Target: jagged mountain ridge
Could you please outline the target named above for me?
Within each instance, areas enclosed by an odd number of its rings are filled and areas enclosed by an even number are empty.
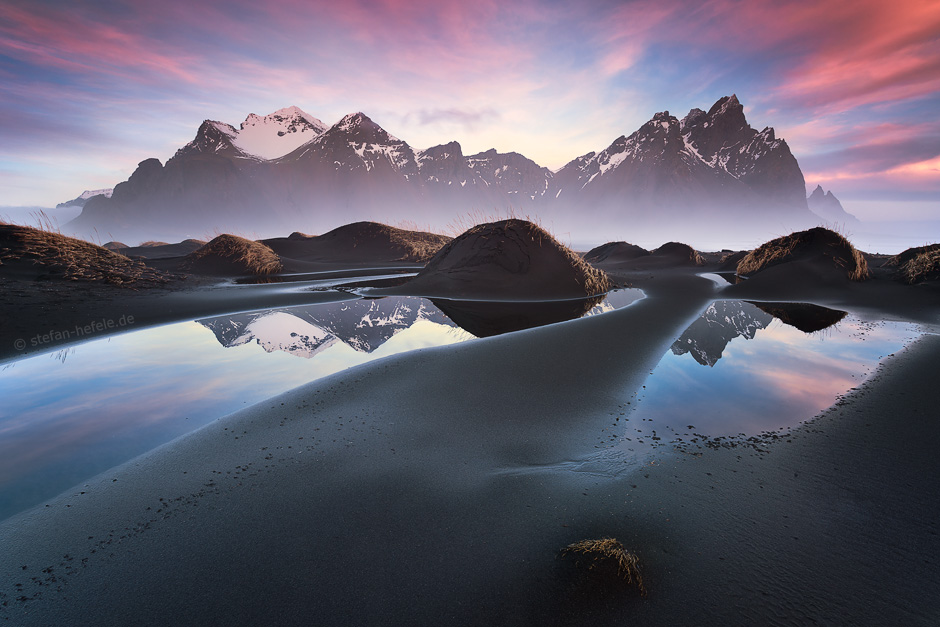
[[[710,305],[702,315],[692,323],[689,327],[671,347],[672,353],[676,355],[690,354],[697,363],[705,366],[714,367],[721,358],[725,349],[735,338],[742,337],[748,340],[753,339],[758,331],[767,327],[773,319],[771,315],[762,311],[753,305],[739,301],[716,301]]]
[[[59,209],[67,207],[83,207],[90,198],[99,195],[110,197],[113,191],[112,187],[107,189],[89,190],[83,191],[80,195],[73,199],[57,204],[55,208]]]
[[[221,345],[231,347],[256,342],[268,352],[278,350],[309,359],[339,341],[359,352],[372,353],[399,332],[412,326],[418,321],[425,320],[452,327],[454,323],[441,312],[424,300],[413,297],[388,297],[377,300],[358,300],[298,307],[272,312],[243,313],[199,320],[199,324],[211,330]]]
[[[555,174],[558,199],[573,207],[588,204],[607,214],[618,213],[636,220],[703,216],[753,217],[764,213],[809,218],[803,175],[787,144],[768,127],[759,132],[749,126],[737,96],[721,98],[707,113],[697,108],[680,120],[667,111],[659,113],[630,136],[621,136],[600,153],[589,153],[573,160]]]
[[[251,114],[239,128],[207,119],[194,138],[163,165],[154,159],[143,160],[129,180],[116,186],[112,198],[93,198],[68,228],[79,233],[94,229],[120,237],[123,230],[138,227],[152,237],[171,226],[176,236],[231,230],[277,234],[299,230],[320,232],[354,220],[405,221],[442,226],[469,212],[496,213],[510,210],[539,217],[556,228],[570,231],[594,222],[602,230],[677,219],[786,219],[803,226],[820,221],[808,211],[802,172],[784,140],[776,138],[772,128],[756,131],[746,123],[742,106],[734,95],[720,99],[708,112],[694,108],[682,121],[663,111],[629,136],[620,136],[607,149],[578,157],[554,173],[520,154],[490,150],[467,156],[457,141],[417,150],[357,111],[329,127],[294,106],[264,117]],[[273,148],[257,149],[273,137],[307,140],[277,157]]]
[[[809,209],[828,223],[835,226],[846,225],[850,225],[854,226],[860,223],[857,217],[845,211],[840,201],[833,195],[831,191],[825,191],[820,184],[817,186],[807,199]]]

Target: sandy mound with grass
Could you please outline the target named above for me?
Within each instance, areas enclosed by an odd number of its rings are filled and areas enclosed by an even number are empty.
[[[116,241],[110,241],[101,246],[104,248],[113,251],[118,251],[125,248],[129,247],[128,245],[122,242]]]
[[[649,254],[654,257],[670,258],[675,260],[678,264],[685,265],[701,266],[705,264],[704,258],[693,248],[686,244],[678,242],[669,242],[659,247]]]
[[[896,278],[910,284],[920,283],[926,281],[934,281],[940,279],[940,243],[921,247],[910,248],[889,260],[883,265],[897,268]]]
[[[175,244],[166,244],[151,242],[145,242],[136,247],[125,247],[119,250],[120,253],[132,257],[138,256],[148,259],[166,259],[174,257],[183,257],[198,250],[208,243],[204,240],[192,239],[187,239]]]
[[[473,227],[456,238],[439,251],[416,277],[400,288],[414,294],[450,298],[488,298],[500,300],[524,300],[582,298],[604,293],[612,287],[607,274],[592,267],[578,255],[560,243],[539,226],[525,220],[509,219]]]
[[[149,285],[168,282],[171,276],[115,252],[88,242],[56,233],[25,226],[0,224],[0,272],[9,277],[29,279],[61,279],[77,281],[92,281],[121,286]]]
[[[337,228],[320,236],[309,236],[296,231],[288,237],[263,240],[270,248],[283,257],[305,261],[317,261],[386,262],[397,261],[413,263],[426,262],[452,238],[446,236],[425,232],[405,230],[374,222],[357,222]]]
[[[833,309],[809,303],[792,303],[758,302],[750,302],[763,311],[771,315],[785,324],[792,326],[806,333],[814,333],[835,325],[847,316],[847,312]]]
[[[587,252],[584,256],[585,261],[592,263],[626,261],[649,255],[651,252],[639,246],[622,241],[609,242],[594,248]]]
[[[813,276],[817,278],[859,281],[869,278],[869,269],[864,257],[848,240],[838,233],[822,227],[817,227],[804,231],[797,232],[769,241],[748,254],[738,263],[736,271],[739,275],[749,277],[779,267],[786,266],[794,271],[792,278],[805,278]],[[783,269],[774,273],[779,274]]]
[[[705,260],[695,249],[688,245],[676,242],[669,242],[649,252],[638,246],[622,242],[612,242],[594,249],[585,255],[585,259],[599,266],[612,271],[643,272],[662,269],[688,267],[692,268],[699,267],[705,264]]]
[[[181,265],[182,269],[195,273],[216,276],[262,275],[274,274],[281,271],[282,265],[277,255],[268,247],[260,243],[229,234],[224,234],[217,237],[186,257]]]
[[[718,262],[718,271],[736,272],[738,265],[743,258],[750,254],[750,251],[736,251],[722,254]]]

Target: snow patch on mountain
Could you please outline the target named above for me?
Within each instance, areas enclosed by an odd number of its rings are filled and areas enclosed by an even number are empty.
[[[254,341],[267,352],[281,351],[309,359],[337,342],[337,338],[328,332],[286,312],[274,312],[256,318],[246,325],[243,331],[229,346],[237,346]]]
[[[237,131],[232,127],[228,127],[234,132],[232,136],[234,145],[247,154],[269,160],[282,157],[319,136],[328,128],[322,121],[295,106],[291,106],[274,112],[265,116],[260,116],[253,113],[248,116]]]
[[[76,198],[56,205],[56,208],[75,207],[83,207],[86,201],[91,198],[99,195],[107,198],[111,198],[113,192],[113,188],[105,188],[107,189],[86,190]]]

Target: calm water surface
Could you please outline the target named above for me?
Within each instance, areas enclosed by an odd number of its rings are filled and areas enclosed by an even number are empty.
[[[323,376],[392,354],[473,339],[427,299],[392,297],[373,300],[354,300],[224,316],[141,330],[6,364],[0,372],[0,520],[31,507],[102,472],[225,415]],[[883,356],[895,351],[917,334],[910,325],[861,322],[849,316],[827,330],[808,335],[748,303],[718,301],[677,340],[639,394],[624,406],[611,446],[633,451],[635,447],[706,433],[710,435],[754,433],[804,421],[832,403],[837,395],[858,384]],[[615,292],[588,312],[590,316],[626,306],[643,296],[637,289]]]
[[[473,339],[428,300],[411,297],[363,299],[350,295],[353,300],[228,315],[131,332],[0,365],[0,520],[39,503],[98,474],[232,412],[327,375],[392,354]],[[589,312],[595,314],[625,306],[643,296],[639,290],[623,290],[611,295]]]
[[[644,446],[701,441],[703,435],[709,438],[749,437],[787,429],[816,416],[846,392],[859,385],[884,357],[897,351],[921,334],[916,325],[896,322],[866,322],[843,312],[821,312],[833,326],[809,333],[791,325],[795,323],[803,327],[817,328],[820,312],[814,312],[815,320],[791,320],[786,324],[764,310],[780,312],[778,307],[737,301],[717,301],[671,346],[638,394],[622,410],[620,437],[615,439],[614,448],[633,451]]]

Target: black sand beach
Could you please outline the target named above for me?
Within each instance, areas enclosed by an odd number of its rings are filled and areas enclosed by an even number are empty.
[[[609,261],[606,268],[615,283],[640,286],[647,298],[612,312],[450,346],[408,352],[337,373],[232,414],[100,475],[33,509],[0,522],[0,621],[13,625],[88,624],[610,625],[627,623],[649,625],[933,625],[940,619],[935,583],[940,577],[935,402],[931,388],[940,364],[935,286],[905,286],[883,279],[857,284],[779,271],[734,285],[696,275],[718,267]],[[632,400],[674,341],[716,298],[835,305],[869,320],[898,319],[921,324],[927,335],[882,363],[877,373],[818,416],[795,416],[806,424],[747,442],[648,447],[630,455],[608,446]],[[75,297],[75,308],[46,309],[48,318],[21,319],[15,333],[31,333],[37,324],[65,324],[75,314],[101,315],[100,302],[141,312],[143,323],[336,298],[335,292],[298,291],[275,284],[244,286],[199,280],[108,301]],[[588,587],[560,551],[571,542],[613,536],[638,555],[649,597],[625,586],[603,595]]]
[[[413,352],[334,375],[223,419],[91,481],[47,504],[0,523],[4,559],[2,617],[12,624],[353,624],[741,624],[933,624],[937,618],[931,583],[939,576],[932,397],[925,393],[940,360],[936,336],[927,337],[885,364],[876,376],[818,419],[756,449],[707,449],[699,456],[661,450],[641,466],[595,454],[606,427],[682,330],[717,294],[713,281],[683,274],[650,282],[647,298],[621,311],[450,347]],[[557,552],[572,541],[599,536],[615,536],[640,555],[650,595],[646,600],[628,591],[609,599],[579,593]]]

